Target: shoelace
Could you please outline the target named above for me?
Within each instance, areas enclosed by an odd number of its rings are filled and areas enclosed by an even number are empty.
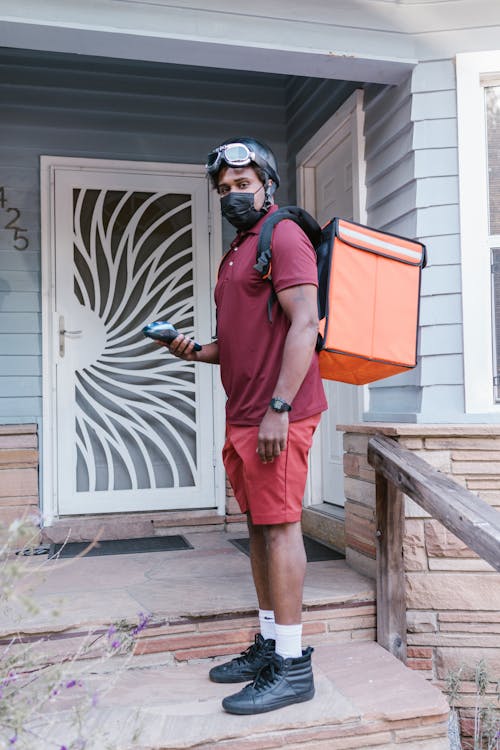
[[[241,655],[235,659],[236,663],[240,664],[244,664],[245,662],[250,660],[256,653],[259,649],[259,644],[255,643],[249,646],[245,651],[241,652]]]
[[[269,687],[275,682],[276,674],[276,666],[273,660],[262,666],[259,670],[252,685],[256,692],[260,692]]]

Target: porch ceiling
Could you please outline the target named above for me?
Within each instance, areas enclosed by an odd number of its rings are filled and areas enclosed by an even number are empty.
[[[323,0],[309,3],[306,9],[302,2],[277,0],[271,12],[266,2],[259,0],[243,12],[233,10],[235,5],[227,0],[210,0],[206,3],[178,1],[173,3],[162,0],[94,0],[84,3],[73,0],[21,0],[15,7],[7,0],[0,0],[0,45],[20,48],[182,64],[379,83],[399,83],[416,62],[411,38],[377,21],[377,13],[367,12],[367,3],[357,0],[333,6]],[[364,18],[364,28],[359,27],[359,18]]]
[[[366,82],[393,84],[400,83],[418,61],[453,57],[459,52],[499,48],[500,18],[498,0],[311,0],[307,4],[300,0],[253,0],[252,5],[237,3],[232,0],[58,0],[19,0],[15,5],[9,0],[0,0],[0,45],[42,51],[65,52],[108,57]]]
[[[74,29],[66,29],[62,32],[35,24],[7,23],[0,21],[0,46],[34,50],[81,54],[113,58],[258,72],[386,84],[399,84],[413,68],[415,61],[406,61],[360,58],[341,53],[317,53],[306,50],[302,51],[264,49],[257,47],[235,47],[228,44],[219,44],[171,39],[165,45],[165,37],[147,37],[138,42],[133,34]]]

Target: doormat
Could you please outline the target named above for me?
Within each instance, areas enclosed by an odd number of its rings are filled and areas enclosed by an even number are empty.
[[[345,559],[345,555],[330,548],[303,534],[303,540],[307,558],[307,562],[316,562],[330,560],[336,560]],[[249,538],[244,538],[240,539],[230,539],[229,541],[242,552],[249,556]]]
[[[98,541],[95,546],[85,553],[85,557],[95,556],[133,554],[164,551],[176,551],[194,548],[182,535],[172,535],[170,536],[152,537],[117,540],[108,540]],[[48,556],[52,559],[56,554],[58,558],[73,558],[80,554],[89,546],[89,542],[74,542],[65,544],[52,544]]]

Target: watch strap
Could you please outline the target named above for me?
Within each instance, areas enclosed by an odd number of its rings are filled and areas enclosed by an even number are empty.
[[[269,405],[272,410],[279,413],[287,412],[291,411],[292,407],[285,400],[280,397],[273,397],[271,400]]]

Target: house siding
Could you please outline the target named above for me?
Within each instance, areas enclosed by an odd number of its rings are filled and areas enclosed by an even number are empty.
[[[12,249],[12,232],[0,228],[0,423],[37,422],[41,414],[41,362],[39,158],[41,154],[200,164],[212,144],[231,136],[249,132],[271,143],[281,167],[280,203],[295,201],[296,153],[360,83],[137,62],[86,58],[4,50],[0,55],[2,118],[0,125],[1,180],[9,206],[18,206],[31,243],[23,252]],[[371,385],[365,420],[411,422],[468,421],[464,406],[455,67],[452,59],[420,63],[400,86],[364,85],[367,223],[383,230],[421,239],[428,248],[428,264],[422,279],[418,365],[414,370]],[[226,242],[234,231],[227,225],[223,233]]]
[[[414,138],[415,155],[430,151],[441,156],[426,173],[424,165],[430,161],[427,155],[419,160],[417,203],[417,235],[428,247],[428,266],[423,275],[421,307],[422,313],[422,332],[426,332],[424,349],[422,337],[419,348],[422,363],[422,400],[417,422],[466,421],[464,397],[463,342],[457,331],[462,325],[461,278],[459,243],[459,203],[458,180],[456,79],[454,60],[443,60],[419,64],[412,75]],[[438,341],[448,339],[448,348],[437,353]],[[429,309],[433,313],[426,324]]]
[[[463,360],[458,196],[458,173],[455,70],[453,60],[422,62],[402,85],[377,91],[368,86],[365,98],[366,120],[367,206],[368,223],[386,231],[421,239],[427,246],[428,264],[422,275],[418,364],[414,370],[371,385],[366,421],[434,422],[465,421],[463,393]]]
[[[270,143],[281,165],[287,162],[285,77],[279,76],[122,61],[90,60],[71,55],[65,57],[5,50],[0,55],[0,94],[2,98],[2,117],[0,121],[0,182],[9,205],[18,208],[29,239],[29,249],[17,252],[12,245],[12,232],[0,229],[0,424],[39,422],[41,415],[41,377],[40,182],[39,159],[42,154],[115,159],[202,164],[209,149],[224,138],[251,133]],[[280,192],[281,200],[287,201],[287,176],[285,167]],[[2,226],[12,217],[4,212]]]

